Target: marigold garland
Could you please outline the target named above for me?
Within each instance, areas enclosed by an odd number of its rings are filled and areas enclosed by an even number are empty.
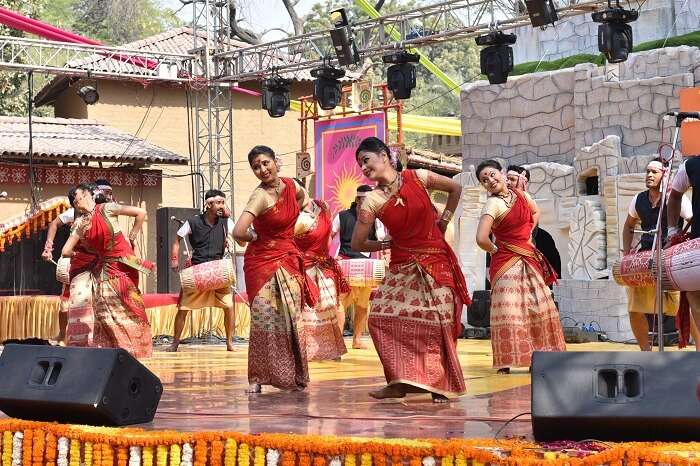
[[[167,466],[168,448],[166,445],[159,445],[156,450],[156,466]]]
[[[69,466],[80,466],[80,459],[81,461],[80,452],[80,441],[73,439],[70,441],[69,460]]]
[[[250,455],[249,448],[248,444],[244,443],[239,446],[238,452],[238,466],[249,466],[250,462]]]
[[[12,432],[8,431],[4,431],[2,437],[2,466],[12,466]]]
[[[215,440],[211,442],[210,461],[210,466],[222,466],[224,459],[225,452],[224,451],[224,443],[220,440]]]
[[[119,446],[117,449],[117,466],[128,466],[128,463],[129,457],[127,448],[124,446]]]
[[[46,458],[45,466],[56,466],[57,452],[58,448],[57,443],[57,435],[52,432],[46,432]]]
[[[84,445],[84,453],[83,451],[84,459],[84,466],[93,466],[93,446],[92,442],[85,442]]]
[[[236,464],[237,447],[237,443],[235,439],[230,438],[226,440],[224,458],[224,466],[235,466]]]
[[[198,440],[195,444],[194,453],[194,466],[206,466],[207,456],[207,445],[206,441],[202,440]]]
[[[32,431],[32,456],[31,458],[33,466],[43,466],[44,460],[44,451],[45,433],[37,430],[38,431]]]
[[[169,459],[169,466],[180,466],[181,458],[181,448],[179,444],[173,444],[170,446]]]
[[[142,456],[143,466],[153,466],[153,447],[149,446],[143,448],[142,452]]]
[[[102,443],[102,466],[114,466],[114,453],[112,447],[106,443]]]
[[[282,454],[282,465],[280,466],[295,466],[295,453],[291,451],[284,451]]]
[[[697,464],[700,457],[700,443],[623,443],[598,445],[600,450],[551,450],[533,443],[517,440],[462,439],[430,440],[355,438],[277,434],[248,434],[232,432],[201,432],[147,431],[137,428],[114,428],[66,425],[3,418],[0,422],[0,466],[37,466],[43,448],[43,466],[176,466],[228,466],[259,466],[262,452],[263,466],[386,466],[391,459],[391,466],[474,466],[502,464],[509,466],[521,465],[534,466],[636,466]],[[157,456],[160,451],[165,463],[160,465]],[[170,451],[175,444],[181,445],[180,450]],[[181,451],[181,458],[178,465],[176,458]]]

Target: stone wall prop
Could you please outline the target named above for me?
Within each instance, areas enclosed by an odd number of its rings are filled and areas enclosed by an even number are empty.
[[[607,268],[606,232],[605,211],[599,195],[580,198],[571,215],[570,224],[570,233],[568,247],[569,258],[568,267],[569,274],[573,279],[590,280],[608,277],[609,273]]]

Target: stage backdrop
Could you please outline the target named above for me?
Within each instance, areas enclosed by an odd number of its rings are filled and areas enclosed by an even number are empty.
[[[385,140],[385,117],[383,113],[373,113],[369,114],[323,121],[316,121],[314,125],[315,143],[315,189],[316,197],[328,203],[333,216],[340,211],[348,208],[354,200],[357,187],[362,184],[375,185],[371,181],[365,178],[355,160],[355,152],[360,143],[364,138],[372,136]],[[334,254],[338,248],[338,240],[336,236],[331,245],[331,253]]]

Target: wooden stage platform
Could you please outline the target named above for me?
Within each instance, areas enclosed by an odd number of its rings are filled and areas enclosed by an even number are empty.
[[[165,391],[153,423],[141,426],[148,429],[176,429],[180,431],[209,431],[266,432],[393,438],[457,438],[492,437],[513,416],[530,411],[530,376],[526,369],[517,369],[510,375],[497,375],[491,365],[490,340],[459,340],[458,350],[467,383],[468,394],[445,405],[434,405],[428,395],[409,395],[401,400],[374,400],[366,394],[384,383],[382,368],[374,349],[351,350],[338,362],[311,362],[310,367],[311,382],[306,391],[291,393],[268,388],[266,393],[250,395],[243,392],[247,385],[247,344],[238,345],[235,352],[227,353],[223,345],[209,346],[183,345],[178,353],[165,353],[162,347],[157,347],[153,357],[143,362],[161,378]],[[521,437],[533,439],[529,415],[515,420],[503,429],[498,437]],[[636,345],[604,343],[568,345],[571,351],[613,351],[636,350]]]

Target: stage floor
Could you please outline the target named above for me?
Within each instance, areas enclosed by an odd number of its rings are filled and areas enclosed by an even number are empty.
[[[263,394],[249,395],[243,392],[247,385],[247,345],[238,345],[235,352],[227,353],[223,345],[199,346],[183,345],[178,353],[165,353],[162,347],[157,347],[153,357],[144,363],[160,377],[164,385],[164,393],[154,421],[141,427],[149,429],[176,429],[180,431],[212,431],[269,432],[376,437],[440,438],[461,437],[493,437],[511,417],[530,411],[530,377],[526,369],[517,369],[510,375],[497,375],[491,367],[490,340],[459,340],[458,350],[467,383],[468,394],[445,405],[434,405],[428,395],[409,395],[406,399],[377,401],[367,396],[367,392],[383,385],[384,379],[381,366],[374,349],[351,350],[338,362],[314,362],[310,364],[311,383],[305,391],[290,393],[268,388]],[[532,440],[529,414],[513,421],[502,430],[498,437],[521,437]],[[609,343],[569,344],[571,351],[635,351],[637,346]]]

